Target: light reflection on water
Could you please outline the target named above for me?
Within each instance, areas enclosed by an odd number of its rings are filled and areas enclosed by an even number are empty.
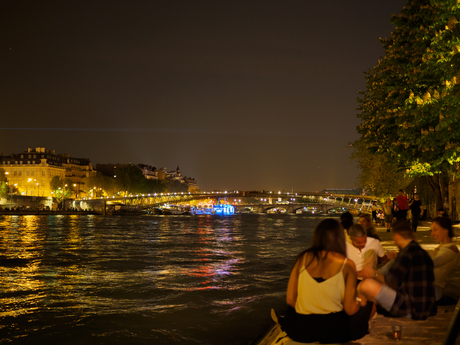
[[[312,230],[322,218],[281,215],[245,215],[228,217],[202,216],[146,216],[136,217],[60,216],[6,216],[0,218],[0,342],[24,343],[109,344],[177,343],[186,344],[246,344],[271,324],[269,316],[270,307],[283,307],[289,271],[294,257],[309,244]]]

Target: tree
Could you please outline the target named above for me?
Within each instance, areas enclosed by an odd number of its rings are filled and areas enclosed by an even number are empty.
[[[59,190],[58,189],[63,187],[63,182],[60,178],[59,176],[53,176],[51,180],[50,181],[50,189],[53,191]]]
[[[351,144],[353,152],[350,158],[356,162],[360,171],[357,180],[357,186],[362,187],[371,192],[371,194],[381,199],[391,198],[397,195],[399,189],[405,189],[411,183],[412,179],[405,176],[405,171],[400,169],[396,163],[383,155],[377,156],[369,152],[362,140],[358,140]]]
[[[150,179],[146,179],[145,184],[145,193],[160,193],[165,191],[166,190],[166,186],[165,185],[162,181]]]
[[[103,175],[101,172],[97,172],[84,179],[84,188],[87,193],[92,189],[100,190],[104,191],[106,195],[111,196],[117,194],[117,188],[113,177]]]
[[[164,185],[159,181],[146,179],[142,172],[143,171],[134,165],[130,165],[125,167],[119,168],[115,179],[118,190],[125,192],[128,192],[128,194],[141,194],[158,193],[164,191]]]
[[[5,170],[2,168],[0,168],[0,198],[3,198],[7,196],[8,194],[8,181],[6,173],[5,175]]]
[[[456,0],[408,0],[406,5],[398,16],[391,18],[395,28],[390,38],[380,39],[386,54],[375,67],[366,73],[367,87],[358,100],[360,113],[361,124],[357,129],[366,148],[370,153],[396,163],[399,169],[405,169],[407,176],[424,176],[435,194],[437,207],[441,207],[448,193],[447,184],[450,176],[459,174],[458,163],[460,159],[460,125],[458,114],[460,99],[454,89],[460,80],[460,74],[453,63],[459,59],[460,41],[460,26],[457,18],[460,18],[460,6]]]
[[[188,192],[188,185],[179,181],[175,180],[170,180],[165,183],[165,187],[168,192],[173,192],[171,193],[178,192],[176,193],[185,192],[183,193]]]
[[[50,188],[53,192],[54,197],[59,201],[63,200],[63,195],[65,198],[69,198],[72,196],[73,188],[73,184],[71,179],[66,177],[63,181],[59,176],[53,176],[53,177],[50,182]]]

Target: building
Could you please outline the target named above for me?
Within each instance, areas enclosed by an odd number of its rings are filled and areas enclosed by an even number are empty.
[[[181,183],[185,183],[184,178],[183,178],[180,170],[177,166],[176,170],[170,171],[168,173],[167,168],[163,167],[158,170],[158,176],[159,180],[179,181]]]
[[[192,193],[195,193],[200,191],[199,187],[195,179],[193,178],[184,177],[185,182],[188,186],[188,191]]]
[[[158,177],[159,170],[152,166],[143,164],[138,164],[138,167],[142,170],[143,174],[146,179],[159,180],[159,175]]]
[[[50,187],[50,182],[53,177],[57,176],[61,179],[69,178],[72,181],[75,192],[79,191],[84,178],[89,176],[93,171],[92,165],[90,159],[84,158],[75,158],[71,157],[67,154],[56,154],[54,150],[47,150],[43,147],[38,147],[34,149],[30,148],[26,151],[6,156],[0,156],[0,167],[5,170],[10,186],[16,186],[20,195],[41,196],[50,197],[52,191]]]

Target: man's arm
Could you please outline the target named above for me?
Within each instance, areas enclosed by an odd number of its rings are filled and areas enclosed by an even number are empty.
[[[395,263],[393,264],[385,278],[387,285],[396,290],[398,289],[412,265],[411,260],[407,252],[401,256],[401,254],[395,259]]]
[[[375,270],[369,267],[363,267],[360,273],[361,276],[366,278],[370,278],[374,279],[382,284],[386,284],[385,279],[385,277],[377,270]]]

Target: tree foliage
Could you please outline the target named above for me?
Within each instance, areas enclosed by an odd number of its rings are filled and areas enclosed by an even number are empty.
[[[85,190],[88,192],[93,188],[102,191],[102,193],[108,196],[114,196],[118,194],[150,194],[163,192],[165,188],[164,184],[161,181],[146,179],[141,170],[136,165],[129,165],[131,166],[122,167],[118,169],[116,177],[106,176],[99,172],[96,173],[84,179]]]
[[[359,105],[361,124],[357,129],[363,143],[369,152],[397,164],[398,168],[405,169],[409,176],[426,176],[437,195],[437,203],[442,200],[442,196],[447,190],[442,184],[450,173],[458,174],[457,164],[460,160],[460,125],[458,113],[460,99],[454,89],[460,81],[460,74],[454,63],[459,60],[460,42],[460,4],[453,0],[408,0],[400,14],[391,18],[395,28],[390,38],[380,39],[386,54],[375,67],[366,73],[367,87],[365,91],[360,93]]]
[[[185,192],[183,193],[188,192],[188,185],[184,183],[182,183],[176,180],[171,180],[173,181],[168,181],[165,183],[165,187],[168,192],[173,192],[171,193],[178,192],[176,193]]]
[[[69,178],[62,179],[58,176],[53,176],[53,177],[50,181],[50,188],[53,192],[53,196],[59,201],[63,199],[63,195],[66,198],[70,198],[72,195],[74,189],[72,180]]]
[[[103,190],[107,196],[111,196],[117,194],[117,189],[115,181],[112,177],[106,176],[99,172],[97,172],[84,179],[84,189],[88,194],[91,189],[99,190]]]
[[[2,168],[0,168],[0,198],[3,198],[7,196],[8,194],[8,186],[7,181],[8,183],[7,176],[5,173],[5,170]]]
[[[406,177],[405,171],[400,169],[395,161],[391,160],[386,156],[382,155],[378,156],[373,154],[368,151],[365,144],[362,141],[358,140],[352,144],[353,152],[350,158],[356,162],[360,171],[357,180],[357,186],[362,187],[373,195],[383,200],[384,200],[388,197],[395,197],[400,189],[405,189],[411,183],[412,178]]]

